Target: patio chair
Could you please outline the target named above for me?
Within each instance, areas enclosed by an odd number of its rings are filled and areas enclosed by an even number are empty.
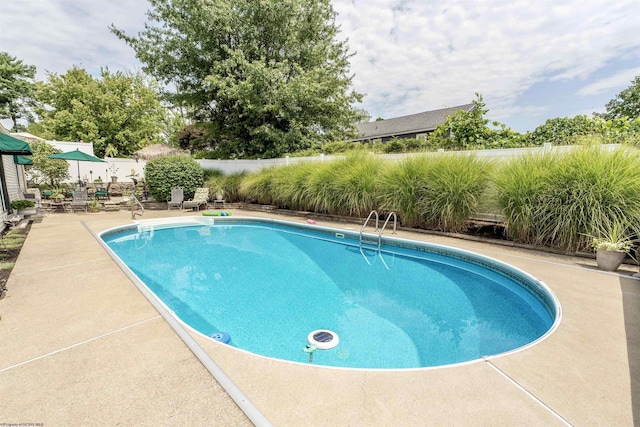
[[[182,208],[183,200],[184,200],[184,196],[182,187],[174,187],[171,191],[171,199],[167,200],[167,209],[169,210],[173,207],[180,209]]]
[[[96,200],[110,200],[109,191],[109,187],[110,189],[111,182],[109,182],[106,187],[105,189],[99,188],[96,187],[96,190],[94,195]]]
[[[81,209],[87,212],[88,206],[88,196],[86,190],[76,190],[72,192],[72,200],[69,205],[69,209],[73,212]]]
[[[33,194],[33,196],[35,200],[37,203],[41,203],[42,199],[42,196],[40,191],[39,188],[27,188],[25,195],[25,196],[28,194]]]
[[[190,208],[199,211],[200,207],[204,205],[206,210],[207,203],[209,198],[209,188],[197,188],[192,199],[187,201],[184,201],[182,207],[184,209]]]

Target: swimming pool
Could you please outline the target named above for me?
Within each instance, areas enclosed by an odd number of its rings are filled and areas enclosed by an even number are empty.
[[[102,233],[101,238],[127,266],[183,323],[204,336],[230,337],[229,345],[260,355],[297,362],[329,366],[375,369],[401,369],[438,366],[466,362],[523,348],[549,334],[559,319],[560,307],[555,297],[545,285],[522,271],[485,257],[442,246],[385,237],[381,248],[365,246],[360,249],[358,233],[275,220],[240,218],[195,218],[186,223],[174,218],[165,223],[146,222],[138,226],[125,226]],[[310,333],[317,330],[330,331],[339,343],[334,348],[311,350],[307,347]]]

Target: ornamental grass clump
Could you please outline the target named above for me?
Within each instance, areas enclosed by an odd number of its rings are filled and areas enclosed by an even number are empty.
[[[260,204],[272,204],[275,199],[272,188],[272,181],[277,172],[277,167],[269,167],[254,173],[249,174],[243,178],[239,188],[239,193],[241,197],[247,200],[254,200]]]
[[[274,171],[271,186],[274,196],[274,203],[284,208],[299,210],[310,210],[312,205],[308,190],[308,184],[311,174],[319,167],[315,164],[305,162],[281,167]]]
[[[535,209],[535,219],[538,223],[538,243],[545,245],[559,247],[569,251],[586,250],[592,243],[588,236],[592,236],[613,224],[622,224],[633,233],[640,233],[640,152],[636,149],[618,149],[612,152],[606,152],[596,145],[574,150],[564,155],[550,167],[550,171],[544,178],[544,189],[538,200],[538,205]]]
[[[382,160],[364,153],[355,153],[341,159],[321,164],[311,173],[306,189],[308,193],[311,209],[316,212],[343,215],[365,216],[376,207],[377,197],[376,177],[382,164]]]
[[[242,201],[243,197],[240,193],[240,186],[242,181],[247,174],[246,171],[225,175],[221,172],[215,171],[213,172],[209,171],[205,171],[205,187],[209,188],[213,197],[216,194],[222,194],[227,203],[232,203]]]
[[[537,154],[537,153],[518,157],[502,164],[495,175],[494,181],[496,189],[497,203],[504,216],[510,238],[516,241],[527,243],[534,243],[537,239],[537,230],[538,222],[536,210],[540,207],[540,200],[545,188],[546,176],[551,172],[558,157],[556,153]]]
[[[441,155],[432,158],[432,163],[427,175],[427,191],[423,194],[419,202],[424,217],[427,223],[439,230],[456,232],[463,231],[470,216],[476,212],[481,198],[487,189],[490,178],[491,165],[488,161],[479,159],[473,155]]]
[[[397,164],[388,166],[383,174],[379,189],[382,206],[385,210],[394,210],[398,212],[403,225],[432,228],[444,231],[463,231],[471,215],[476,212],[481,198],[488,186],[490,174],[490,163],[479,159],[473,155],[438,155],[411,157]]]
[[[377,185],[384,161],[378,157],[366,154],[355,154],[347,157],[342,165],[336,165],[340,173],[335,175],[332,186],[331,211],[337,214],[350,216],[365,217],[379,205],[379,195]]]
[[[426,178],[429,165],[429,159],[423,155],[418,157],[410,157],[398,163],[390,163],[386,164],[381,176],[379,184],[379,190],[381,205],[381,209],[389,211],[396,211],[400,218],[403,225],[407,227],[411,227],[424,226],[423,216],[419,206],[422,195],[426,189]]]
[[[341,160],[334,160],[334,161],[317,164],[309,177],[308,181],[305,186],[308,192],[309,210],[320,213],[334,213],[333,207],[334,205],[333,201],[335,193],[333,182],[336,173],[340,173]]]

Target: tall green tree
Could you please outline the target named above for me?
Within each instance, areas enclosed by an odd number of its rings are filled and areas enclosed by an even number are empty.
[[[629,120],[633,120],[640,117],[640,75],[637,75],[630,86],[622,91],[613,99],[606,104],[606,112],[600,116],[606,120],[612,120],[612,119],[625,117]]]
[[[172,98],[176,105],[185,106],[195,121],[207,123],[216,147],[235,156],[272,157],[347,137],[363,113],[352,106],[363,97],[352,89],[352,78],[349,74],[349,53],[346,41],[338,40],[339,29],[335,22],[336,13],[328,0],[151,0],[152,8],[147,13],[150,22],[138,36],[131,36],[112,26],[112,31],[131,46],[144,66],[144,70],[166,84],[173,83],[178,89]]]
[[[34,79],[36,72],[36,67],[31,65],[26,65],[21,61],[5,52],[0,52],[0,118],[10,118],[13,122],[13,130],[19,129],[18,118],[29,118],[29,105],[32,100],[35,89]]]
[[[36,110],[39,120],[38,126],[42,131],[40,136],[62,140],[93,142],[96,156],[127,156],[146,145],[164,141],[163,133],[165,129],[166,111],[159,98],[157,87],[141,74],[130,75],[119,72],[112,73],[107,69],[102,69],[100,78],[95,79],[83,69],[75,66],[62,75],[48,73],[46,82],[39,85],[37,96],[39,104]]]

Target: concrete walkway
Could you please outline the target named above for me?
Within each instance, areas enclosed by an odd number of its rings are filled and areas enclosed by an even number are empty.
[[[275,426],[506,425],[640,426],[640,281],[629,277],[635,270],[621,270],[622,275],[599,272],[591,261],[438,236],[401,232],[402,237],[441,243],[467,249],[505,261],[541,279],[556,293],[563,307],[562,325],[548,338],[530,349],[510,355],[456,367],[402,371],[369,371],[334,369],[294,364],[255,356],[194,335],[201,345],[260,410]],[[96,232],[132,221],[127,211],[92,214],[51,214],[33,225],[8,284],[8,296],[0,302],[0,423],[43,423],[47,425],[251,425],[246,417],[175,333],[97,243],[85,226]],[[146,211],[145,218],[193,215],[187,212]],[[318,223],[339,228],[359,228],[351,224]],[[257,215],[235,210],[234,215]],[[305,219],[285,217],[300,222]]]

